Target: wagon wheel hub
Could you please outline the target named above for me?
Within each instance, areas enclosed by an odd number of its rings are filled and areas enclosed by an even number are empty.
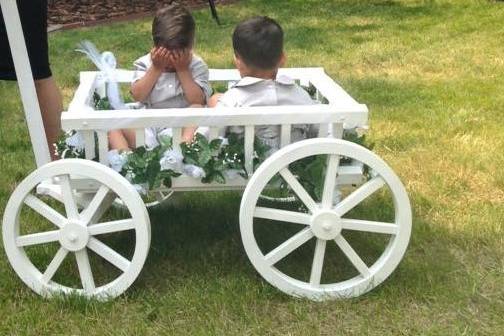
[[[341,219],[339,215],[332,211],[322,211],[317,213],[312,217],[311,222],[311,228],[313,233],[317,238],[326,240],[330,240],[336,238],[341,232],[342,228]]]
[[[83,223],[79,221],[74,220],[70,220],[60,229],[60,238],[59,240],[62,246],[68,250],[73,252],[78,251],[84,248],[87,244],[89,239],[89,235],[87,227]]]

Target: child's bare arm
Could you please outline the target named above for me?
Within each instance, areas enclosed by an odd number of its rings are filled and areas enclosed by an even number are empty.
[[[145,101],[148,97],[156,83],[163,71],[168,61],[168,51],[164,48],[153,48],[151,51],[152,64],[149,68],[144,76],[140,79],[133,83],[130,90],[133,97],[136,101]]]
[[[224,93],[215,93],[209,98],[208,103],[208,107],[212,108],[216,107],[221,96],[222,98],[223,94]]]
[[[191,62],[192,58],[192,52],[188,49],[181,51],[172,51],[170,55],[171,60],[173,65],[175,69],[179,80],[183,89],[185,98],[190,105],[196,104],[205,105],[205,95],[202,89],[195,81],[193,77],[189,66]]]

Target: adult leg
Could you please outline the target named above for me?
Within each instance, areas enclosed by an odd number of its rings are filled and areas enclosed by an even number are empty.
[[[63,108],[62,105],[62,98],[59,90],[52,76],[44,79],[35,80],[35,86],[40,107],[45,131],[47,141],[52,160],[56,160],[58,158],[54,151],[53,145],[57,140],[59,133],[61,130],[61,113]]]

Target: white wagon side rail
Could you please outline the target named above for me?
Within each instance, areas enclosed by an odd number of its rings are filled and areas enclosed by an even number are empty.
[[[354,106],[342,107],[336,105],[320,104],[319,105],[295,106],[272,106],[229,108],[228,107],[215,109],[203,108],[183,108],[136,110],[89,111],[66,113],[62,114],[62,126],[64,130],[109,130],[121,128],[141,128],[158,126],[177,128],[194,125],[214,127],[237,126],[299,124],[344,123],[346,129],[367,125],[368,110],[365,104],[355,104]]]
[[[297,81],[304,86],[313,85],[317,92],[317,96],[326,98],[330,104],[343,106],[355,105],[359,103],[354,99],[339,85],[335,83],[333,79],[326,74],[323,68],[280,68],[278,74],[280,76],[285,75]],[[80,72],[80,84],[69,107],[68,111],[73,111],[75,108],[80,109],[84,105],[88,107],[93,91],[97,89],[97,85],[102,82],[100,72],[94,71]],[[240,73],[235,69],[209,69],[209,82],[234,82],[240,80]],[[121,69],[117,69],[115,72],[114,80],[120,83],[129,83],[133,81],[135,75],[135,71]]]

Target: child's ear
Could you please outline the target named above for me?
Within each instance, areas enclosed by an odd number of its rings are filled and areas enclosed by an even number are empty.
[[[238,55],[234,54],[234,63],[237,69],[238,67],[239,69],[240,64],[241,66],[241,60],[236,56]]]
[[[287,59],[287,55],[283,52],[282,52],[278,65],[279,68],[284,67],[285,63],[286,65]]]
[[[234,62],[236,67],[240,72],[240,74],[243,69],[243,62],[240,57],[235,54],[234,57]]]

